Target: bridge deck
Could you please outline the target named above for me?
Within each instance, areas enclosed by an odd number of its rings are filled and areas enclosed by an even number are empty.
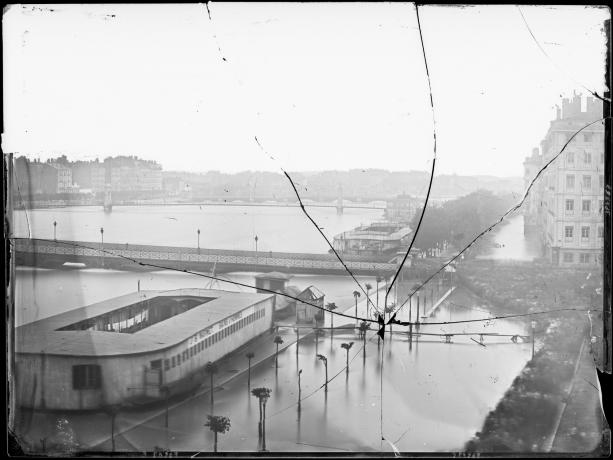
[[[131,260],[172,268],[203,270],[209,271],[214,267],[218,273],[233,271],[281,271],[293,273],[320,273],[347,274],[346,270],[333,254],[316,254],[242,251],[137,245],[110,243],[58,241],[27,239],[15,239],[15,249],[18,263],[24,265],[44,266],[49,265],[61,265],[66,262],[81,263],[91,266],[119,269],[136,269],[140,267]],[[374,260],[361,256],[343,256],[343,261],[354,274],[392,274],[398,266],[394,263],[390,263],[381,258]]]

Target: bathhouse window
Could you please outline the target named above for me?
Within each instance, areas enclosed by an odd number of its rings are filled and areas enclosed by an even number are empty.
[[[73,389],[81,390],[82,389],[97,389],[101,387],[101,373],[99,365],[76,365],[72,367],[73,383]]]

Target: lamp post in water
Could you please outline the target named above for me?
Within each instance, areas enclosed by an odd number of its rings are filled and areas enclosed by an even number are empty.
[[[254,238],[255,244],[255,249],[256,255],[255,253],[256,260],[256,264],[257,266],[258,254],[258,237],[256,234]]]
[[[535,350],[535,335],[536,321],[531,321],[532,337],[532,359],[534,358]]]
[[[56,241],[56,232],[57,222],[55,221],[53,222],[54,230],[54,241]]]
[[[200,242],[199,244],[200,238],[200,233],[201,233],[200,229],[197,229],[197,245],[198,253],[200,253]]]
[[[101,247],[102,263],[102,267],[104,267],[104,238],[103,240],[104,231],[103,227],[100,228],[101,238]]]

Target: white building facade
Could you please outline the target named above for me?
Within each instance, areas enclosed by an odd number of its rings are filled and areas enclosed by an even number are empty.
[[[552,121],[541,146],[540,156],[535,152],[525,161],[527,180],[531,180],[535,172],[550,161],[568,144],[562,154],[548,166],[532,189],[532,196],[524,206],[526,228],[531,224],[535,225],[542,244],[543,254],[553,265],[568,266],[585,266],[602,264],[604,233],[603,206],[604,198],[604,124],[600,122],[584,127],[602,117],[602,103],[592,98],[587,98],[585,110],[581,109],[581,97],[577,94],[571,99],[563,99],[562,109],[558,108],[558,118]]]

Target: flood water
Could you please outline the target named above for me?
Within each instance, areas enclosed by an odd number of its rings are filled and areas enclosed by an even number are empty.
[[[494,246],[490,248],[490,253],[476,257],[483,259],[512,260],[531,261],[536,258],[541,256],[541,252],[538,239],[535,235],[524,235],[524,217],[519,213],[508,218],[507,223],[499,226],[493,236],[494,242]]]
[[[273,390],[266,409],[266,444],[269,451],[309,451],[326,452],[393,451],[389,441],[401,451],[458,451],[480,429],[489,410],[493,409],[530,356],[530,343],[512,343],[509,337],[486,336],[484,346],[475,342],[479,333],[524,334],[522,322],[497,320],[455,324],[427,324],[489,317],[488,306],[468,293],[457,289],[421,327],[420,333],[475,333],[471,336],[454,336],[450,344],[442,337],[424,336],[409,342],[406,329],[398,326],[379,348],[376,335],[371,331],[364,356],[361,341],[354,332],[343,331],[320,338],[317,345],[312,334],[301,341],[297,356],[295,343],[280,353],[278,371],[272,358],[253,368],[251,387],[265,386]],[[28,322],[136,290],[140,281],[140,290],[194,287],[245,290],[222,282],[211,285],[208,279],[177,272],[123,272],[97,269],[75,270],[49,270],[20,267],[17,271],[16,325]],[[164,409],[152,408],[118,414],[116,425],[116,451],[151,451],[156,445],[178,451],[212,451],[213,435],[203,424],[210,409],[208,393],[185,400],[169,409],[169,429],[165,428]],[[34,236],[50,237],[49,224],[60,215],[64,226],[72,229],[69,235],[58,233],[58,238],[92,240],[102,220],[109,233],[127,231],[137,243],[188,244],[188,231],[184,228],[173,241],[172,224],[163,221],[166,215],[182,216],[175,206],[148,216],[149,208],[131,214],[114,211],[110,216],[99,211],[43,210],[28,213]],[[270,209],[271,217],[260,209],[251,214],[236,214],[237,208],[215,208],[215,213],[225,214],[212,219],[211,227],[221,232],[207,246],[223,248],[227,236],[220,230],[226,221],[229,233],[237,234],[236,246],[248,250],[252,232],[247,222],[278,218],[273,250],[302,251],[326,250],[321,238],[295,209]],[[219,451],[258,451],[258,402],[247,390],[246,374],[239,374],[215,392],[215,414],[228,416],[232,423],[230,432],[219,436]],[[99,413],[78,414],[34,413],[25,434],[35,443],[53,432],[59,420],[65,418],[82,446],[111,450],[109,416]],[[304,288],[313,284],[326,294],[326,300],[353,314],[355,284],[350,277],[297,275],[289,283]],[[334,209],[323,209],[320,224],[335,233],[367,220],[365,214],[337,216]],[[317,351],[328,357],[329,391],[320,388],[325,380],[324,366],[316,357]],[[297,407],[297,370],[302,369],[302,409]],[[253,273],[227,274],[233,280],[252,284]],[[340,344],[351,342],[349,374],[344,373],[346,355]],[[289,342],[295,335],[290,328],[278,331]],[[141,236],[129,222],[140,222],[140,228],[151,227]],[[197,212],[189,209],[190,227],[198,223]],[[358,313],[365,316],[365,302],[362,297]],[[375,280],[360,276],[359,282],[375,284]],[[296,235],[303,235],[307,245],[298,244]],[[397,318],[407,319],[406,308]],[[335,325],[349,321],[338,318]]]

